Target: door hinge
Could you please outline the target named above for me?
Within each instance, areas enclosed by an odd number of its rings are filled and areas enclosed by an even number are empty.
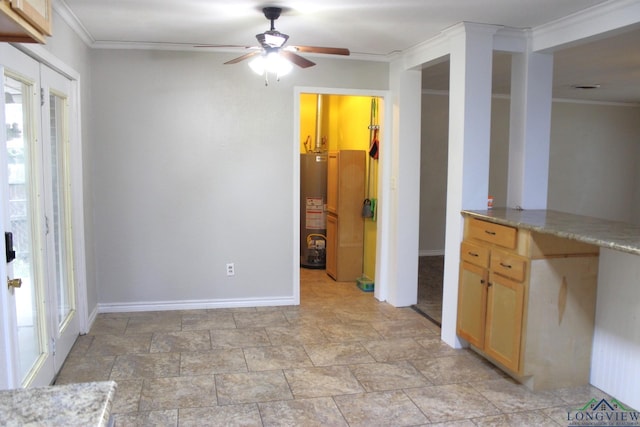
[[[55,356],[56,354],[56,342],[55,338],[52,337],[51,339],[52,343],[52,355]]]
[[[43,88],[40,88],[40,100],[41,106],[44,106],[45,100],[44,102],[45,97],[44,90]]]
[[[49,221],[48,216],[45,215],[45,235],[48,235],[50,231],[49,226]]]

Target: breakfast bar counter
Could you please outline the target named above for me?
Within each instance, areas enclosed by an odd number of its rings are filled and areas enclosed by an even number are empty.
[[[640,225],[548,210],[526,210],[495,208],[490,210],[467,210],[462,212],[465,222],[465,236],[461,246],[461,277],[459,283],[458,334],[478,350],[531,388],[552,388],[589,383],[632,407],[640,408],[638,385],[640,378],[640,281]],[[514,321],[504,322],[505,306],[524,310],[511,312],[520,326],[513,328]],[[473,329],[484,318],[485,324]],[[486,305],[476,303],[485,300]]]
[[[503,208],[487,210],[473,210],[463,211],[462,214],[495,223],[557,236],[619,251],[640,255],[640,225],[619,222],[549,210],[522,210]]]

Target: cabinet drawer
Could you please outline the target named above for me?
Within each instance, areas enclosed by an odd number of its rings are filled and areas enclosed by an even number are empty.
[[[495,249],[491,251],[491,258],[490,267],[491,271],[502,276],[510,278],[521,282],[524,281],[527,261],[523,258],[515,254]]]
[[[489,268],[489,248],[483,247],[464,241],[463,241],[461,245],[461,259],[475,265],[485,268]]]
[[[516,248],[517,233],[517,229],[512,227],[502,225],[480,220],[474,218],[470,218],[468,226],[468,233],[469,237],[477,239],[501,246],[512,249]]]

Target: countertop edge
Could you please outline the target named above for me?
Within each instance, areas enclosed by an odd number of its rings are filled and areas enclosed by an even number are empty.
[[[117,383],[111,380],[105,381],[67,384],[41,387],[0,390],[0,425],[45,425],[88,426],[105,427],[111,425],[111,411],[117,388]]]
[[[464,216],[469,216],[495,223],[552,235],[635,255],[640,255],[640,226],[625,223],[549,210],[520,210],[504,208],[486,210],[464,210],[460,213]]]
[[[107,393],[107,397],[102,411],[102,422],[101,426],[105,426],[106,427],[111,425],[111,413],[116,394],[117,388],[117,383],[112,380],[107,381],[109,388]]]

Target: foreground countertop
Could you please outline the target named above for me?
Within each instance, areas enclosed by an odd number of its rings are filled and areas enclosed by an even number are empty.
[[[640,226],[632,224],[607,220],[591,217],[571,214],[550,210],[520,210],[505,208],[495,208],[490,210],[465,210],[461,214],[496,223],[558,236],[637,255],[640,255]]]
[[[112,403],[115,396],[116,383],[112,381],[84,383],[22,389],[6,390],[0,391],[0,426],[108,426]]]

